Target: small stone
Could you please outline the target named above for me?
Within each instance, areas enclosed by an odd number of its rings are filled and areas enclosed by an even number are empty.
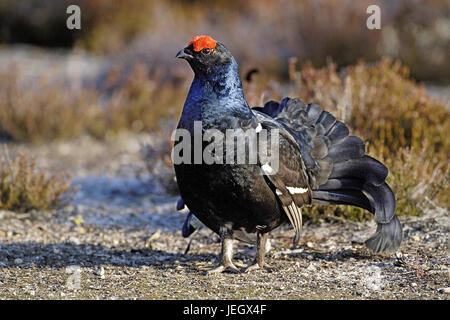
[[[414,282],[412,283],[411,284],[412,287],[417,287],[417,283]]]
[[[95,273],[97,275],[102,279],[106,278],[105,277],[105,271],[103,266],[99,268],[98,268]]]
[[[72,236],[72,237],[69,238],[69,242],[74,243],[72,244],[78,245],[80,244],[80,240],[77,238]]]
[[[314,247],[314,244],[311,242],[307,242],[306,245],[307,247],[312,248]]]
[[[161,230],[159,229],[151,235],[146,242],[149,243],[153,241],[158,239],[161,235]]]
[[[306,270],[311,271],[316,271],[316,268],[312,262],[310,265],[309,263],[309,265],[306,269]]]
[[[411,239],[412,240],[416,242],[419,242],[420,241],[420,237],[418,236],[412,236]]]
[[[74,206],[69,204],[70,205],[65,206],[63,209],[65,212],[70,213],[74,212],[75,211],[75,207]]]
[[[436,290],[440,293],[448,293],[446,294],[450,293],[450,287],[445,287],[447,288],[440,288]]]
[[[19,258],[16,258],[14,261],[15,264],[19,264],[23,263],[23,259]]]
[[[377,291],[381,289],[380,285],[376,284],[372,284],[368,285],[369,290],[376,291]]]
[[[79,204],[77,204],[75,209],[78,214],[80,214],[84,212],[85,211],[85,207],[83,205]]]
[[[12,211],[6,210],[0,210],[0,219],[4,219],[14,217],[16,216],[16,213]]]

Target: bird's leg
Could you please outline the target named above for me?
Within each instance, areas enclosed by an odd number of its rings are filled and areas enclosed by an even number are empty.
[[[263,268],[270,269],[265,263],[266,246],[267,244],[269,233],[265,233],[261,234],[260,232],[257,232],[257,251],[255,259],[255,260],[243,271],[247,273],[251,271]]]
[[[219,266],[207,272],[210,273],[218,273],[226,271],[230,271],[236,273],[240,272],[238,268],[234,265],[232,261],[233,253],[233,240],[230,234],[225,232],[221,232],[221,238],[222,246],[221,253],[220,262]]]

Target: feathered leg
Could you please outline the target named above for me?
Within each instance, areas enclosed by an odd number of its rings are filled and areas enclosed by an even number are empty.
[[[233,253],[233,240],[230,234],[225,232],[221,232],[221,239],[222,245],[220,261],[219,266],[207,272],[210,273],[218,273],[226,271],[230,271],[236,273],[240,272],[238,268],[234,265],[232,261]]]
[[[265,257],[267,244],[269,233],[265,233],[261,234],[260,232],[257,232],[257,251],[255,259],[252,264],[251,264],[243,271],[247,273],[251,271],[263,268],[270,269],[270,267],[265,264]]]

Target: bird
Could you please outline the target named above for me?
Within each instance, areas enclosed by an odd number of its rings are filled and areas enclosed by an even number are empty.
[[[188,207],[189,213],[183,227],[183,235],[187,236],[194,231],[190,223],[193,214],[199,221],[220,236],[221,252],[218,266],[208,271],[209,273],[250,271],[269,268],[265,260],[266,249],[270,232],[283,224],[290,223],[295,230],[294,245],[298,243],[302,226],[302,208],[313,204],[328,205],[347,204],[365,209],[373,213],[378,229],[364,244],[374,252],[397,251],[402,241],[402,226],[395,213],[396,203],[395,195],[385,180],[388,175],[388,169],[384,164],[366,154],[365,145],[360,137],[349,134],[349,128],[334,116],[315,103],[305,103],[299,98],[286,97],[280,101],[268,101],[261,107],[250,108],[244,96],[237,62],[226,46],[207,35],[194,36],[175,56],[187,61],[195,74],[187,95],[176,130],[184,130],[190,139],[183,142],[191,144],[191,148],[182,150],[185,161],[174,162],[175,175],[181,197],[178,203],[178,209]],[[200,123],[201,133],[213,130],[225,135],[231,130],[253,130],[258,134],[265,131],[267,142],[275,136],[278,149],[271,147],[268,153],[277,151],[277,167],[267,161],[258,148],[256,161],[244,163],[225,161],[225,155],[215,163],[195,162],[195,152],[204,152],[207,147],[204,139],[199,150],[194,146],[196,123]],[[255,259],[241,271],[233,261],[233,243],[235,239],[256,244],[257,249]],[[234,150],[234,161],[239,153],[237,143],[221,142],[226,152]],[[184,138],[174,142],[172,157]],[[252,148],[250,139],[245,139],[245,148]]]

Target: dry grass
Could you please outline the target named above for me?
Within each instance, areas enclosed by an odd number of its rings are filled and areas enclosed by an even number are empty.
[[[299,72],[291,67],[293,82],[290,87],[290,94],[299,96],[306,101],[320,104],[327,110],[332,112],[349,125],[351,132],[366,139],[369,154],[383,161],[391,171],[388,180],[397,196],[397,214],[419,215],[429,208],[444,206],[444,210],[449,208],[450,202],[449,174],[450,138],[447,134],[450,130],[450,114],[442,103],[430,97],[424,88],[409,78],[409,70],[403,65],[390,59],[384,59],[370,68],[361,62],[338,73],[334,64],[318,69],[306,63]],[[343,206],[334,210],[334,214],[362,220],[366,215],[363,210]],[[318,208],[313,208],[310,212],[314,217],[320,212]]]
[[[137,132],[148,130],[157,129],[161,118],[173,117],[175,110],[181,107],[183,96],[174,94],[176,88],[173,84],[161,82],[151,78],[148,68],[143,64],[136,64],[131,71],[127,73],[123,80],[115,76],[116,70],[111,71],[108,77],[107,87],[98,90],[87,88],[71,91],[62,84],[55,84],[48,81],[43,76],[28,86],[17,82],[17,75],[13,68],[9,73],[0,74],[0,81],[6,85],[0,87],[0,135],[17,142],[44,142],[56,139],[69,139],[85,134],[100,138],[112,133],[116,133],[122,130],[131,130]]]
[[[1,82],[6,84],[0,87],[0,133],[15,141],[26,142],[36,142],[47,141],[57,138],[67,139],[91,131],[90,125],[101,118],[101,110],[96,104],[96,93],[92,90],[85,90],[81,92],[70,92],[62,86],[55,86],[50,84],[43,78],[39,79],[33,86],[25,87],[18,83],[15,71],[10,72],[0,75]]]
[[[397,215],[419,215],[430,210],[435,210],[444,213],[450,209],[450,160],[441,161],[436,164],[429,156],[426,151],[427,147],[425,144],[421,149],[417,148],[412,149],[404,148],[400,149],[393,158],[385,159],[386,165],[390,168],[391,174],[388,180],[396,195],[397,199]]]
[[[425,152],[429,157],[434,157],[434,161],[447,160],[450,155],[450,139],[446,133],[450,131],[450,113],[441,102],[430,97],[422,85],[417,85],[409,76],[409,70],[398,61],[394,62],[390,59],[384,59],[370,68],[362,62],[348,68],[340,74],[336,71],[336,65],[332,64],[318,70],[308,64],[304,65],[297,76],[298,80],[293,89],[303,100],[316,102],[335,114],[348,124],[355,134],[360,135],[368,140],[370,150],[388,158],[395,154],[401,147],[418,148],[427,145]]]
[[[5,146],[0,161],[0,209],[11,210],[21,212],[26,212],[33,209],[40,210],[46,210],[60,206],[66,202],[74,190],[70,186],[71,179],[69,174],[55,175],[47,175],[46,173],[40,172],[36,169],[36,163],[35,159],[25,154],[20,154],[11,159]]]
[[[141,149],[141,155],[146,165],[148,171],[152,176],[153,179],[163,188],[166,193],[173,195],[179,194],[179,190],[176,181],[171,155],[171,151],[174,143],[171,140],[172,131],[177,126],[171,121],[162,126],[161,129],[153,134],[155,143],[152,145],[148,144],[144,144]]]

